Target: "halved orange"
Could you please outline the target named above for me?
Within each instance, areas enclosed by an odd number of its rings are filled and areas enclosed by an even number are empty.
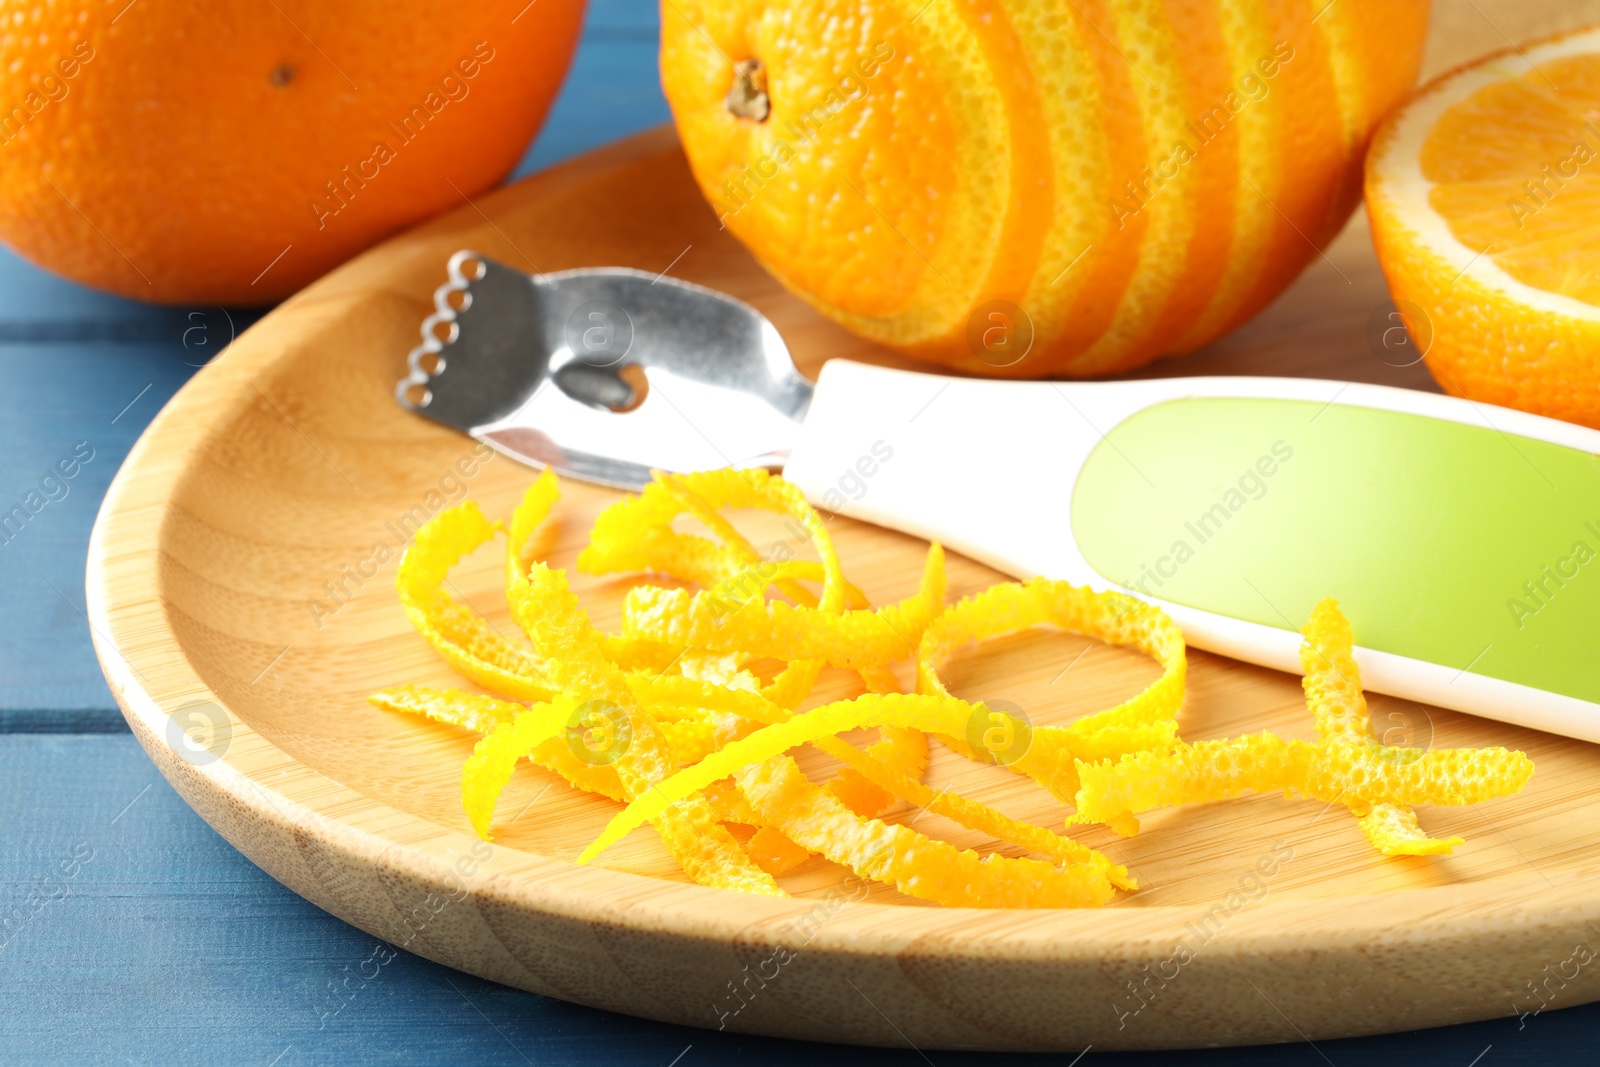
[[[1424,358],[1438,383],[1453,394],[1600,427],[1600,27],[1587,28],[1496,53],[1443,76],[1423,89],[1380,127],[1367,163],[1366,192],[1375,245],[1396,305],[1406,321],[1425,314],[1433,338]]]

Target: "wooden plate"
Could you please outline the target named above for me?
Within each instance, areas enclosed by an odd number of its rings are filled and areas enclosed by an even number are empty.
[[[1291,1041],[1441,1024],[1600,998],[1600,966],[1587,965],[1600,936],[1600,851],[1587,832],[1600,821],[1600,749],[1386,698],[1374,700],[1374,721],[1393,743],[1520,746],[1539,766],[1524,795],[1478,807],[1425,811],[1426,827],[1470,840],[1450,859],[1382,859],[1371,852],[1346,810],[1272,796],[1153,814],[1136,840],[1088,835],[1130,865],[1147,887],[1100,912],[990,912],[921,906],[816,859],[783,880],[793,899],[750,898],[686,884],[648,829],[635,833],[598,868],[570,863],[615,808],[532,769],[518,771],[493,848],[472,837],[458,802],[459,771],[471,738],[367,706],[365,694],[400,680],[451,685],[452,675],[408,625],[393,592],[394,559],[417,522],[468,492],[492,514],[507,514],[532,474],[506,459],[475,460],[470,441],[399,410],[390,395],[449,254],[462,247],[542,270],[611,263],[671,272],[747,299],[771,316],[808,373],[832,355],[893,361],[834,328],[780,290],[724,232],[696,193],[671,133],[657,130],[492,195],[363,255],[271,313],[194,378],[150,427],[112,486],[95,532],[88,571],[90,613],[101,661],[131,727],[163,774],[201,815],[256,863],[305,898],[394,945],[511,986],[607,1009],[706,1027],[863,1044],[1069,1050]],[[1385,297],[1359,224],[1269,314],[1209,352],[1146,373],[1302,373],[1428,386],[1420,368],[1392,369],[1366,349],[1366,322]],[[1064,636],[1014,638],[950,665],[957,692],[1014,701],[1043,723],[1105,705],[1147,683],[1155,667],[1138,656]],[[1296,678],[1195,652],[1182,731],[1193,740],[1266,728],[1311,737]],[[913,589],[924,545],[892,532],[834,519],[846,566],[876,600]],[[939,753],[929,779],[1056,826],[1062,811],[1023,780]],[[570,483],[547,555],[567,566],[612,492]],[[452,578],[460,595],[508,628],[498,557],[482,553]],[[578,579],[598,624],[616,624],[622,585]],[[952,596],[979,589],[999,576],[961,558],[952,560]],[[979,841],[930,817],[918,825],[964,844]],[[824,679],[827,696],[850,692],[843,675]]]

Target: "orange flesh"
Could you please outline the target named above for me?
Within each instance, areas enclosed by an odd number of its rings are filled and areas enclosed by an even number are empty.
[[[1422,174],[1431,183],[1430,202],[1459,241],[1490,259],[1518,281],[1534,288],[1600,305],[1600,261],[1593,251],[1600,232],[1600,55],[1579,55],[1546,62],[1522,77],[1489,85],[1447,110],[1427,138],[1421,153]]]

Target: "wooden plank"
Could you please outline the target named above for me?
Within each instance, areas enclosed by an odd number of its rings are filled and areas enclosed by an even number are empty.
[[[122,728],[91,647],[83,609],[83,560],[90,531],[106,487],[147,422],[203,361],[175,337],[166,344],[0,345],[0,376],[8,385],[0,401],[0,586],[11,609],[0,614],[0,730],[57,728],[90,729]],[[62,477],[62,463],[74,476]]]
[[[653,43],[659,27],[659,5],[649,0],[590,0],[587,12],[584,39],[585,46],[598,35],[626,32],[649,37]]]
[[[552,109],[549,122],[514,172],[513,180],[626,135],[672,119],[659,84],[655,25],[639,26],[616,21],[587,29],[567,82]]]
[[[678,1067],[762,1063],[923,1067],[925,1059],[909,1049],[856,1049],[763,1039],[616,1016],[484,982],[399,950],[386,965],[366,964],[378,942],[283,889],[205,825],[163,781],[131,737],[0,737],[0,990],[0,1063],[252,1064],[291,1067],[314,1063],[611,1065],[670,1063],[691,1044]],[[1490,1046],[1480,1065],[1593,1063],[1600,1054],[1600,1004],[1528,1017],[1374,1038],[1210,1052],[1086,1055],[1078,1067],[1290,1064],[1424,1062],[1465,1067]],[[938,1067],[994,1063],[990,1055],[933,1052]],[[354,995],[339,997],[328,990],[348,977]],[[1070,1056],[1019,1060],[1064,1067]],[[37,910],[28,905],[29,894],[56,899]]]
[[[0,343],[69,339],[86,341],[130,337],[147,342],[180,338],[181,328],[171,333],[171,328],[184,320],[170,309],[160,308],[94,291],[43,271],[0,246]]]
[[[0,1063],[273,1063],[390,1062],[394,1063],[667,1062],[700,1034],[660,1024],[636,1024],[620,1035],[614,1017],[497,987],[380,943],[303,901],[256,868],[200,821],[155,771],[131,737],[0,737],[0,774],[7,817],[0,829],[0,966]],[[592,1060],[582,1053],[598,1044],[608,1052]]]

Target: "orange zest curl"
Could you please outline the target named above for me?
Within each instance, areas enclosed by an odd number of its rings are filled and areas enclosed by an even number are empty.
[[[1499,749],[1425,751],[1383,746],[1372,735],[1348,623],[1332,600],[1317,605],[1304,632],[1305,693],[1320,741],[1290,741],[1269,733],[1187,745],[1177,737],[1188,663],[1182,635],[1166,613],[1133,597],[1041,579],[996,585],[947,607],[944,551],[931,544],[918,590],[901,602],[877,608],[846,577],[825,521],[792,485],[764,471],[724,471],[664,476],[600,513],[577,565],[588,573],[658,574],[699,589],[636,584],[626,595],[621,634],[596,631],[562,572],[538,559],[539,534],[560,496],[557,478],[547,471],[530,486],[506,527],[489,521],[470,501],[439,513],[419,531],[397,570],[400,600],[412,624],[452,668],[488,693],[395,686],[371,695],[374,706],[469,732],[478,738],[460,773],[463,810],[474,832],[489,839],[498,801],[524,758],[556,774],[573,787],[624,805],[576,861],[588,864],[635,829],[649,825],[688,876],[705,886],[781,897],[779,878],[820,857],[901,894],[951,906],[1025,908],[1094,907],[1138,886],[1126,868],[1069,836],[1007,816],[975,799],[924,784],[931,735],[969,759],[1026,775],[1077,808],[1067,824],[1097,822],[1130,836],[1142,810],[1279,790],[1346,806],[1384,855],[1448,853],[1461,839],[1427,837],[1412,804],[1466,804],[1519,791],[1534,770],[1525,754]],[[958,700],[938,675],[942,662],[960,647],[1043,626],[1142,651],[1162,668],[1157,681],[1120,703],[1063,725],[1034,725],[1000,707]],[[501,532],[507,532],[506,597],[521,638],[490,624],[450,585],[450,569]],[[964,849],[883,817],[901,804],[934,813],[1028,856]],[[724,513],[754,507],[782,516],[786,537],[764,556]],[[856,671],[866,693],[802,711],[826,665]],[[823,783],[810,781],[790,753],[808,744],[843,765]],[[910,662],[918,692],[902,694],[894,667]],[[860,748],[845,736],[860,728],[877,730],[878,741]],[[679,520],[700,524],[703,534],[677,528]]]
[[[1302,629],[1301,663],[1305,672],[1303,685],[1308,705],[1316,719],[1319,737],[1325,741],[1377,745],[1353,652],[1352,629],[1333,598],[1327,598],[1317,604],[1306,627]],[[1358,817],[1361,829],[1372,845],[1385,855],[1446,855],[1465,842],[1461,837],[1432,838],[1422,828],[1411,806],[1385,802],[1369,806],[1351,803],[1346,805]]]

